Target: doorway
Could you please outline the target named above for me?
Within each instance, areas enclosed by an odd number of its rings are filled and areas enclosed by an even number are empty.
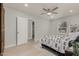
[[[32,21],[32,38],[33,42],[35,38],[35,23],[36,22]]]
[[[26,18],[21,17],[17,17],[17,21],[16,26],[17,30],[16,28],[16,37],[17,35],[16,41],[16,45],[19,45],[27,43],[28,39],[28,19]]]

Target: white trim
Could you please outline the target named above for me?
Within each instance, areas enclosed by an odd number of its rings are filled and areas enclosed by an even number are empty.
[[[16,44],[12,44],[8,45],[5,45],[5,49],[10,48],[16,46]]]

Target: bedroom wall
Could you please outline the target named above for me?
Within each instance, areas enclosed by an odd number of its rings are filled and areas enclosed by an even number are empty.
[[[5,47],[9,47],[17,45],[16,44],[16,18],[17,16],[26,17],[26,15],[25,14],[21,12],[17,12],[17,11],[10,8],[5,8]]]
[[[49,31],[49,21],[45,19],[45,20],[39,17],[37,18],[32,17],[34,16],[28,15],[27,14],[20,11],[18,11],[14,9],[6,7],[4,7],[5,9],[5,48],[12,47],[12,46],[16,46],[16,16],[24,17],[27,18],[27,17],[31,19],[29,19],[28,30],[29,30],[28,33],[28,39],[31,39],[31,29],[32,31],[31,26],[31,22],[34,21],[35,21],[35,41],[39,41],[41,38],[43,34],[44,33],[48,33]]]
[[[60,24],[64,21],[66,21],[68,23],[68,27],[70,25],[79,24],[79,14],[77,14],[75,15],[63,17],[55,20],[52,20],[52,26],[51,24],[52,28],[51,30],[52,34],[56,35],[60,33],[58,33],[58,28]]]
[[[35,29],[36,33],[35,31],[36,35],[35,33],[36,37],[35,39],[38,41],[45,35],[49,34],[50,32],[49,28],[50,26],[50,21],[48,20],[40,20],[40,19],[36,21],[36,31]]]

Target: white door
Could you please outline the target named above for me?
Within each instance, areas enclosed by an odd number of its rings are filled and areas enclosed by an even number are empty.
[[[27,43],[28,37],[28,19],[27,18],[17,17],[17,45],[18,45],[22,44]]]

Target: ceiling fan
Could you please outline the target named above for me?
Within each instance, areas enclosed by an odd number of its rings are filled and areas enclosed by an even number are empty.
[[[57,14],[59,13],[54,11],[58,9],[58,7],[56,7],[52,9],[46,8],[41,9],[46,12],[40,14],[43,15],[45,14],[49,16],[49,15],[53,14]]]

